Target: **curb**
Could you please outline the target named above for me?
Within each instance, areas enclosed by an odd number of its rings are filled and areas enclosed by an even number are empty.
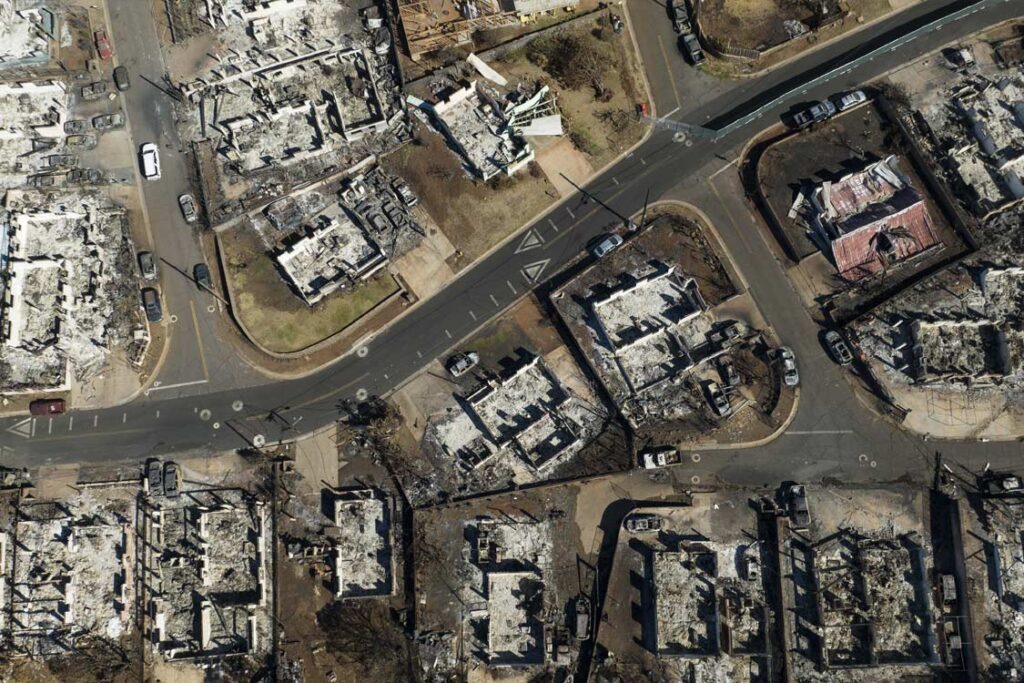
[[[537,223],[577,195],[577,190],[549,205],[490,248],[461,270],[446,286],[471,273],[475,267],[509,243],[520,237]],[[343,359],[353,352],[357,345],[352,346],[327,362],[314,367],[293,373],[276,373],[254,363],[248,359],[242,359],[250,366],[269,377],[280,379],[297,379],[309,376],[327,368]],[[638,68],[652,114],[656,114],[652,98],[650,86],[626,4],[621,2]],[[589,183],[632,154],[653,135],[654,127],[647,126],[644,135],[636,142],[583,180],[582,184]],[[432,299],[434,295],[418,300],[380,327],[369,332],[360,339],[366,343],[387,330],[401,319]],[[232,313],[230,319],[246,341],[261,353],[280,359],[275,355],[266,352],[253,339]],[[462,339],[468,338],[497,316],[493,316]],[[218,263],[223,271],[224,267],[222,254],[218,246]],[[229,300],[233,298],[229,285],[225,284]],[[387,393],[392,393],[409,381],[407,380]],[[509,306],[519,303],[522,298],[512,301]],[[495,314],[497,315],[508,309],[504,307]]]
[[[890,11],[849,31],[843,32],[823,42],[816,42],[811,46],[767,67],[754,72],[739,74],[732,78],[721,80],[740,81],[759,78],[769,74],[774,71],[827,46],[876,26],[880,23],[887,20],[926,2],[926,0],[916,0],[916,2],[897,11]],[[716,58],[726,63],[743,63],[738,60],[734,60],[720,54],[716,51]],[[785,44],[781,44],[777,47],[781,47]]]

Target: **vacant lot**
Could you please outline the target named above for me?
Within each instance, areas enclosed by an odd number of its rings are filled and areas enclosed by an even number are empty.
[[[336,292],[310,308],[284,281],[255,231],[243,224],[220,235],[220,245],[236,314],[255,343],[269,351],[283,353],[300,351],[343,330],[400,290],[393,276],[385,271],[351,289]]]
[[[709,59],[708,68],[724,77],[736,75],[733,69],[715,69],[716,64],[731,65],[747,65],[756,70],[767,68],[896,10],[901,9],[919,0],[849,0],[839,4],[841,10],[849,9],[845,16],[819,16],[819,9],[822,3],[812,1],[772,0],[706,0],[700,4],[699,19],[703,36],[711,42],[724,47],[763,51],[777,48],[757,60]],[[786,21],[799,21],[809,32],[791,41]],[[837,3],[829,3],[834,9]]]
[[[632,115],[637,101],[647,100],[628,33],[614,34],[603,17],[576,27],[541,37],[491,63],[510,82],[528,85],[539,82],[549,84],[563,116],[563,126],[572,149],[564,149],[551,138],[532,139],[539,160],[510,178],[502,176],[485,183],[473,179],[463,170],[461,161],[434,130],[420,123],[417,140],[382,160],[386,169],[406,179],[424,202],[426,208],[458,251],[448,262],[456,271],[475,260],[572,188],[558,176],[563,172],[579,184],[642,138],[645,129]],[[598,67],[587,70],[587,79],[575,72],[580,65],[551,58],[561,49],[562,56],[583,51],[597,59]],[[600,84],[600,95],[594,83],[595,77]]]

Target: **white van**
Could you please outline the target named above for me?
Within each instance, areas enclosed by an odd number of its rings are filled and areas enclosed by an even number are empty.
[[[148,180],[158,180],[161,178],[159,154],[157,146],[153,143],[144,143],[140,149],[140,155],[141,159],[143,176]]]

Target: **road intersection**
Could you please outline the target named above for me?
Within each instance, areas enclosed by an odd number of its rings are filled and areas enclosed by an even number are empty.
[[[672,130],[657,130],[639,147],[585,186],[622,215],[638,213],[649,190],[651,199],[681,199],[708,212],[763,314],[785,343],[795,348],[804,378],[799,412],[787,431],[772,443],[756,449],[708,452],[693,467],[696,476],[715,475],[736,483],[759,483],[799,476],[806,479],[889,480],[928,470],[936,445],[907,434],[867,409],[838,368],[829,362],[816,342],[818,329],[802,305],[743,200],[736,173],[727,172],[745,143],[792,105],[860,85],[945,44],[1020,14],[1020,8],[1005,0],[983,0],[969,5],[953,22],[940,19],[964,8],[965,2],[931,2],[923,9],[896,15],[874,29],[853,34],[761,77],[749,80],[711,100],[681,108],[676,117],[691,124],[721,128],[724,135],[674,142]],[[301,434],[337,419],[340,401],[388,393],[574,260],[591,240],[616,226],[614,216],[577,193],[466,271],[442,291],[407,311],[403,316],[328,367],[302,379],[261,383],[229,357],[230,345],[217,343],[211,312],[196,311],[195,328],[220,354],[214,363],[207,358],[207,381],[173,390],[152,392],[123,407],[71,413],[53,418],[17,418],[0,421],[2,463],[15,466],[127,460],[174,452],[212,452],[249,445],[257,435],[271,442]],[[175,229],[184,237],[167,251],[183,261],[199,255],[185,227],[163,223],[165,216],[176,215],[176,187],[145,192],[160,250]],[[1020,443],[941,442],[946,458],[975,464],[1015,462],[1022,454]],[[134,135],[174,136],[161,95],[151,94],[147,100],[128,100]],[[645,54],[655,98],[663,110],[679,87],[673,73],[666,74]],[[189,334],[175,332],[171,350],[177,381],[184,382],[197,367],[196,357],[177,342]],[[117,9],[134,3],[111,1],[115,42],[126,32]],[[186,178],[185,156],[173,152],[163,164]],[[174,307],[179,297],[201,299],[183,288],[169,292]]]

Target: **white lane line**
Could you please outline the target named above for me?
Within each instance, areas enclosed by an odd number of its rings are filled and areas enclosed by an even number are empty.
[[[680,110],[681,108],[682,107],[678,106],[673,109],[667,113],[663,114],[661,118],[667,118],[669,117]]]
[[[448,339],[452,339],[452,336],[449,330],[447,329],[445,329],[445,333],[448,338]]]
[[[31,423],[31,428],[30,437],[34,437],[35,436],[36,426],[37,421],[36,418],[32,418]]]
[[[474,311],[470,310],[469,309],[469,314],[471,318],[475,321],[478,319],[477,316]]]
[[[576,216],[568,206],[565,206],[566,210],[573,219],[575,220]]]
[[[422,359],[423,356],[421,351],[417,350],[416,353],[418,358]]]
[[[147,395],[152,392],[169,389],[205,384],[209,382],[208,378],[207,379],[198,380],[176,383],[175,384],[154,386],[149,389],[145,392]]]
[[[548,221],[551,226],[556,233],[559,232],[559,228],[558,228],[557,224],[555,224],[553,220],[549,219],[548,220]]]
[[[785,432],[786,435],[818,435],[841,434],[850,434],[854,433],[853,430],[811,430],[803,431],[795,430]]]
[[[160,411],[158,408],[155,412],[155,417],[158,418],[160,417]]]
[[[98,424],[98,414],[94,416],[93,426],[94,430],[97,426]]]
[[[384,373],[384,377],[386,380],[390,378],[389,377],[388,373]]]
[[[125,411],[122,416],[122,424],[126,423],[127,415]]]
[[[69,432],[73,430],[73,428],[74,416],[70,416],[69,421],[69,425],[68,430]]]
[[[512,283],[508,280],[506,280],[506,282],[511,291],[512,291],[513,295],[517,295],[519,293],[518,292]]]
[[[612,182],[617,186],[620,184],[618,180],[614,177],[611,178]]]
[[[52,416],[48,422],[48,428],[47,432],[48,434],[52,434],[53,420]]]
[[[642,158],[640,158],[640,164],[646,166],[646,161]]]
[[[494,296],[493,294],[489,294],[489,296],[495,307],[500,307],[500,305],[498,301]]]
[[[730,168],[734,165],[738,163],[740,157],[736,157],[738,158],[734,159],[721,168],[714,172],[708,179],[712,180],[720,174]]]

